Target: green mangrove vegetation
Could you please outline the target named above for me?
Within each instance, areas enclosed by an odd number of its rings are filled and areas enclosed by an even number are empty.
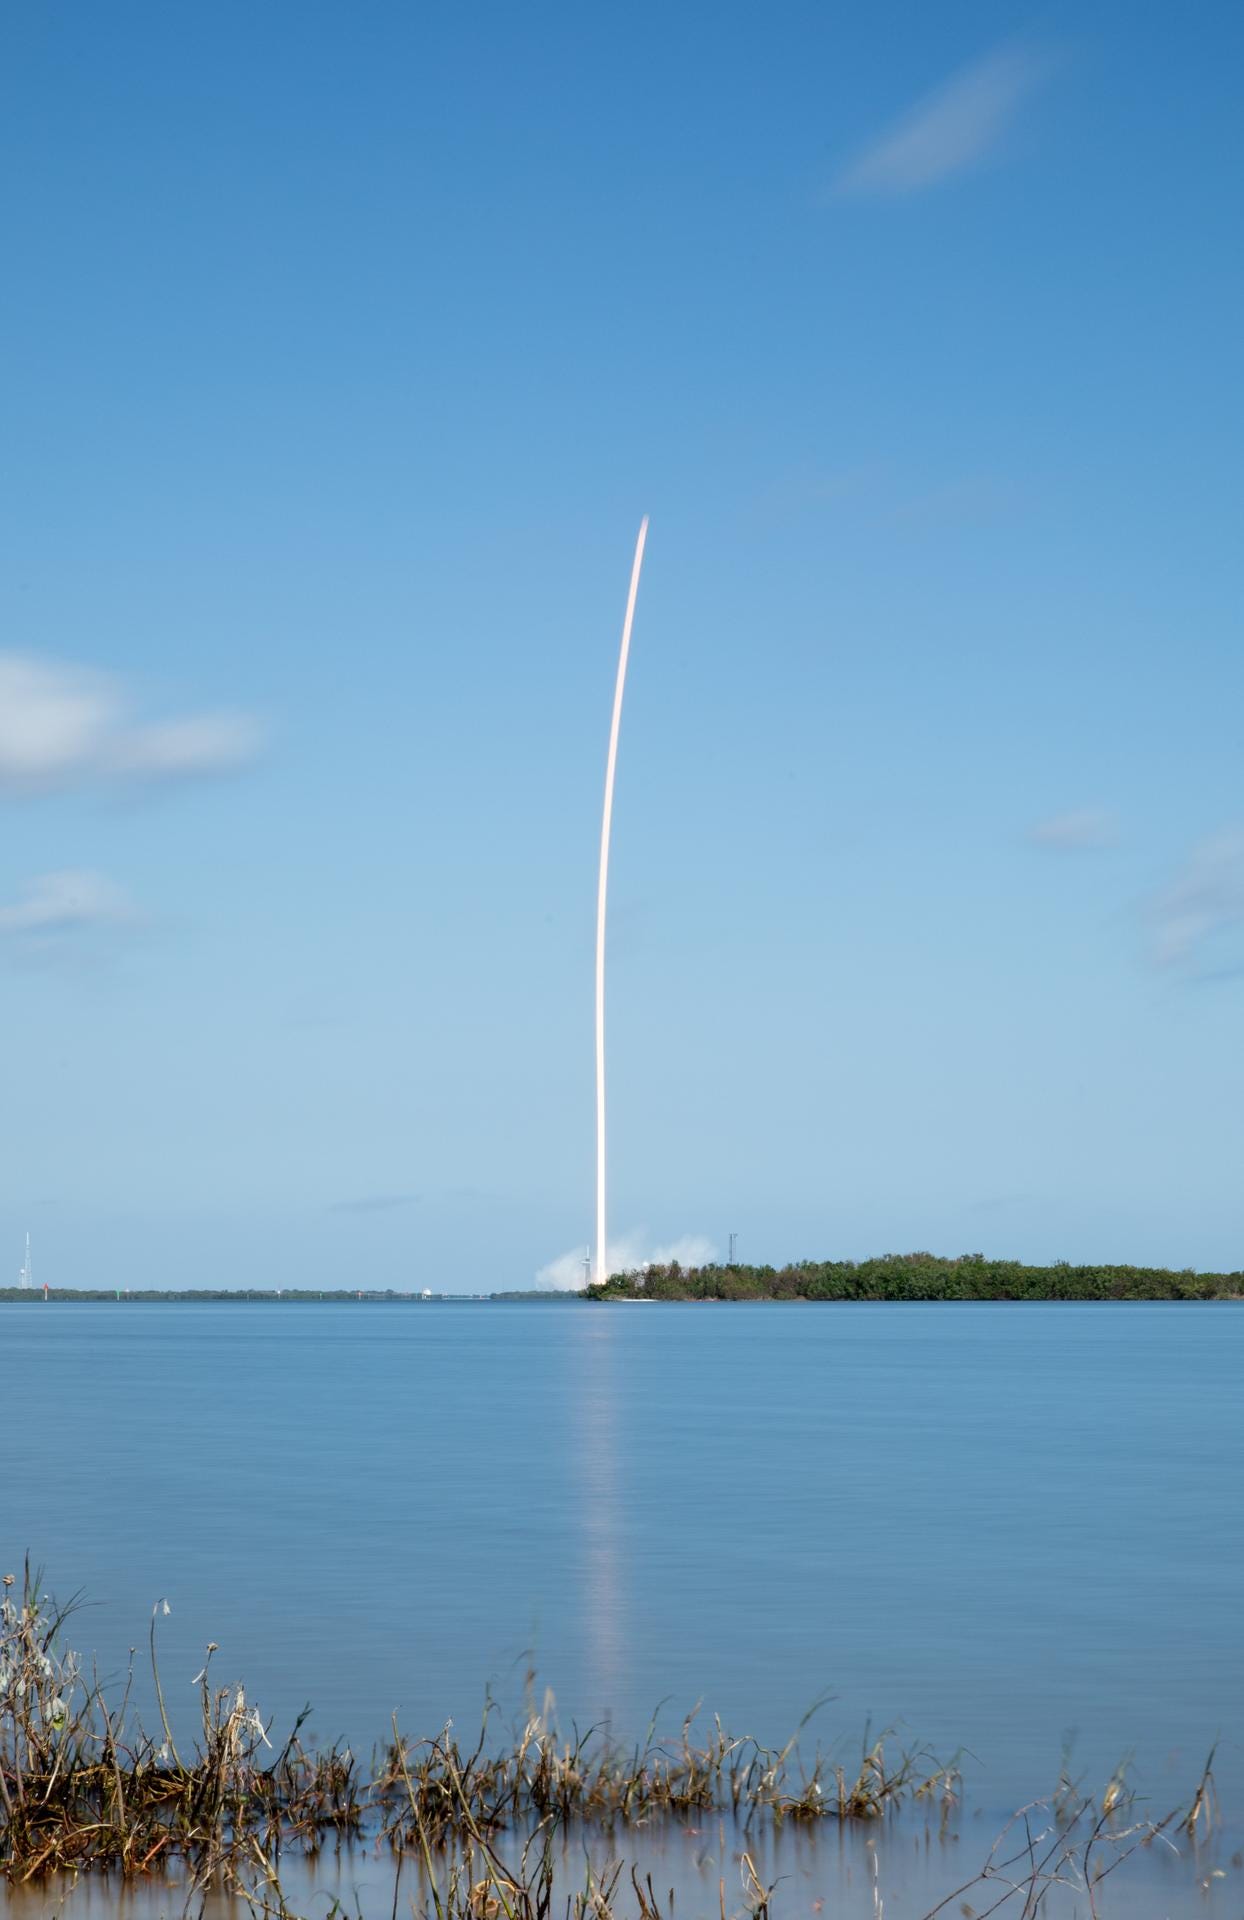
[[[1047,1267],[971,1253],[948,1259],[924,1251],[853,1261],[802,1261],[781,1267],[719,1264],[683,1268],[677,1261],[611,1276],[605,1284],[588,1288],[585,1297],[597,1301],[632,1299],[691,1301],[1137,1301],[1244,1299],[1244,1272],[1202,1273],[1121,1265],[1075,1265],[1061,1261]]]

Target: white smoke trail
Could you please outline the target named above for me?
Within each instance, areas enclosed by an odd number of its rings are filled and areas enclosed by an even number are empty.
[[[718,1256],[718,1247],[705,1235],[684,1235],[667,1243],[652,1243],[644,1229],[636,1228],[615,1239],[608,1247],[608,1271],[612,1273],[638,1271],[650,1265],[664,1265],[676,1259],[684,1268],[712,1264]],[[585,1251],[581,1246],[568,1250],[538,1270],[534,1279],[536,1287],[571,1291],[581,1289],[585,1283]]]
[[[606,1222],[606,1129],[604,1013],[605,1005],[605,946],[608,868],[615,773],[623,696],[632,628],[648,526],[646,515],[641,522],[635,549],[620,648],[609,741],[602,820],[598,890],[595,973],[595,1032],[597,1155],[596,1206],[596,1248],[593,1278],[599,1283],[607,1279],[611,1270],[607,1253]]]

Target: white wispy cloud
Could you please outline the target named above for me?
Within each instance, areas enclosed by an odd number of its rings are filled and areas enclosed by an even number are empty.
[[[410,1192],[382,1192],[329,1202],[327,1211],[335,1213],[368,1214],[398,1210],[414,1204],[418,1196]]]
[[[900,196],[928,189],[979,164],[1001,140],[1023,102],[1050,70],[1050,57],[1031,49],[1003,46],[968,66],[923,100],[843,168],[833,184],[836,194],[855,196]]]
[[[609,1243],[607,1265],[609,1273],[635,1271],[650,1265],[662,1265],[676,1260],[684,1267],[708,1264],[716,1258],[718,1250],[711,1240],[702,1235],[684,1235],[668,1243],[653,1244],[644,1229],[634,1229]],[[535,1286],[564,1290],[579,1290],[585,1285],[585,1248],[581,1246],[569,1250],[539,1269],[535,1277]]]
[[[232,770],[254,758],[261,744],[261,731],[255,719],[242,714],[216,713],[179,721],[154,724],[125,731],[116,740],[111,760],[112,770],[121,776],[159,779]]]
[[[206,713],[169,721],[143,722],[132,717],[131,702],[116,680],[105,674],[17,653],[0,653],[0,791],[31,793],[91,782],[165,780],[225,772],[255,757],[263,736],[256,719],[243,713]]]
[[[0,907],[0,936],[24,940],[37,939],[90,927],[121,924],[133,920],[134,913],[127,896],[103,874],[88,870],[63,870],[45,874],[29,882],[23,895],[15,902]]]
[[[1172,881],[1149,904],[1149,916],[1155,935],[1154,957],[1161,966],[1187,964],[1196,959],[1205,946],[1221,934],[1244,927],[1244,829],[1230,829],[1212,837],[1193,848]]]
[[[1030,828],[1029,837],[1035,844],[1054,850],[1070,852],[1099,850],[1116,844],[1119,837],[1118,817],[1106,808],[1086,808],[1062,813],[1036,823]]]

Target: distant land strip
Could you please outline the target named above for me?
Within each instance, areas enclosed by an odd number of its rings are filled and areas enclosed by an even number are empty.
[[[857,1261],[802,1261],[781,1267],[726,1264],[684,1268],[676,1261],[611,1276],[606,1283],[577,1291],[538,1289],[470,1293],[364,1288],[325,1290],[293,1287],[228,1289],[122,1288],[0,1288],[0,1304],[99,1302],[133,1303],[176,1302],[394,1304],[430,1305],[464,1303],[608,1304],[614,1302],[915,1301],[1198,1300],[1244,1300],[1244,1271],[1203,1272],[1119,1265],[1076,1265],[1063,1261],[1039,1267],[974,1253],[951,1258],[918,1252]]]

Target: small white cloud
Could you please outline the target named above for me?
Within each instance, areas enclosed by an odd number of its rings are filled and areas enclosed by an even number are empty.
[[[28,883],[24,896],[16,902],[0,908],[0,936],[24,939],[35,939],[89,927],[120,924],[133,919],[133,911],[125,894],[103,875],[89,870],[66,870],[46,874]]]
[[[99,761],[102,746],[119,723],[119,702],[111,685],[100,676],[76,669],[54,666],[17,654],[0,655],[0,783],[17,787],[54,784]]]
[[[851,196],[899,196],[927,189],[980,163],[1003,136],[1024,99],[1049,72],[1049,58],[1031,50],[1001,47],[957,74],[924,100],[841,171],[833,185],[837,194]]]
[[[231,770],[256,755],[262,740],[255,719],[241,714],[206,714],[152,724],[133,721],[125,695],[114,680],[100,673],[15,653],[0,653],[0,791],[31,793],[101,780],[169,779]]]
[[[1106,809],[1091,808],[1065,812],[1037,823],[1031,828],[1029,836],[1034,843],[1057,851],[1081,851],[1102,849],[1116,844],[1119,836],[1117,816]]]
[[[1236,829],[1218,834],[1194,848],[1170,885],[1150,903],[1149,917],[1155,929],[1155,957],[1159,965],[1173,965],[1190,962],[1204,945],[1222,933],[1244,926],[1244,830]]]
[[[652,1265],[664,1265],[676,1260],[685,1268],[710,1264],[717,1256],[717,1247],[706,1236],[686,1235],[666,1244],[652,1244],[643,1229],[634,1229],[609,1244],[607,1265],[609,1273],[631,1272]],[[586,1283],[586,1248],[578,1247],[567,1251],[540,1269],[535,1276],[535,1286],[564,1290],[580,1290]]]

